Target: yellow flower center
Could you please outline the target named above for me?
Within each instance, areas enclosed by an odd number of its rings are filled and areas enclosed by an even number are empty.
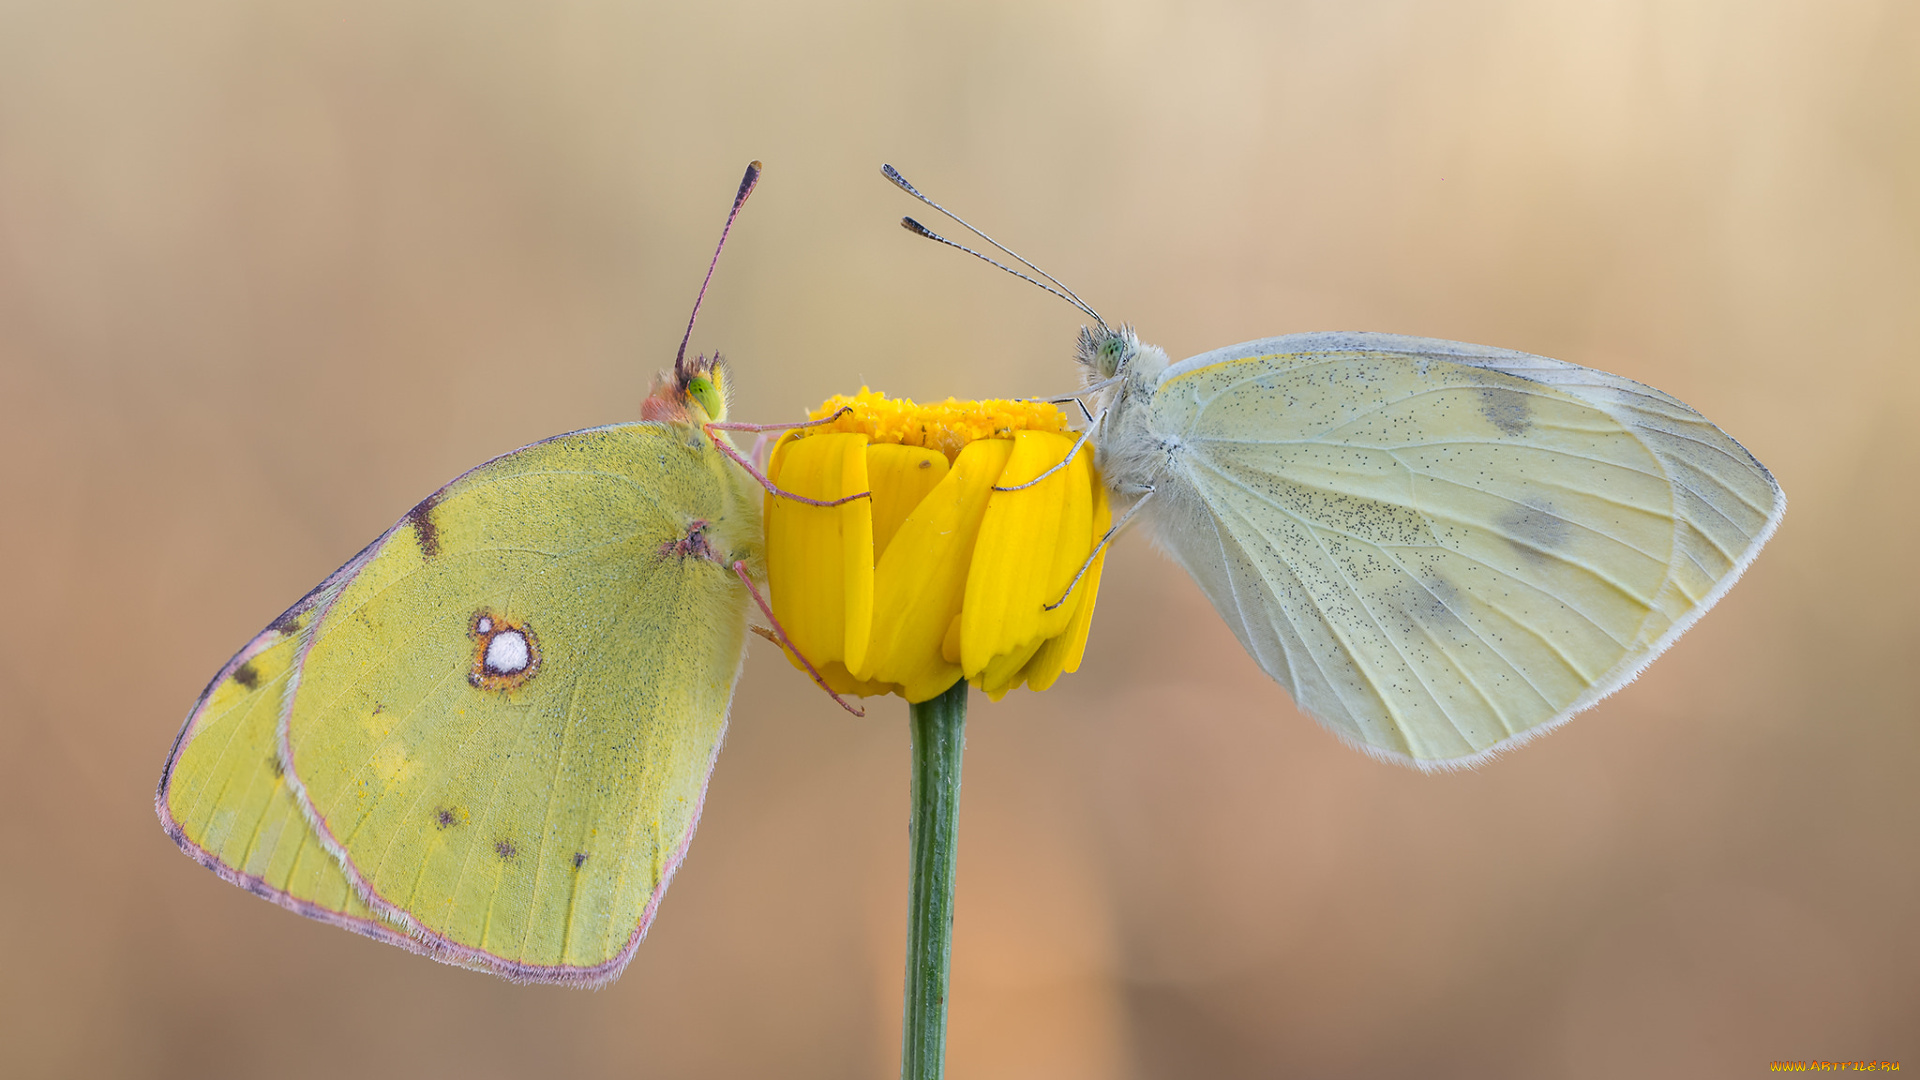
[[[1072,584],[1112,519],[1088,451],[1029,488],[994,491],[1031,482],[1066,459],[1076,440],[1060,410],[1050,404],[999,400],[920,405],[864,389],[853,397],[835,396],[811,414],[831,422],[789,432],[774,446],[766,473],[778,488],[806,498],[829,501],[871,490],[873,497],[822,508],[771,495],[766,498],[767,560],[772,607],[793,643],[837,692],[866,695],[898,693],[911,702],[928,701],[964,677],[996,699],[1023,683],[1038,691],[1080,666],[1105,552]]]

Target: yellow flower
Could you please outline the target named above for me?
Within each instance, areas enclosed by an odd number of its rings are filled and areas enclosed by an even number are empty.
[[[1108,501],[1086,450],[1041,482],[1017,491],[995,490],[1029,483],[1065,459],[1076,441],[1061,411],[1050,404],[997,400],[920,405],[863,389],[857,396],[831,398],[811,415],[828,423],[788,432],[774,447],[766,474],[783,491],[825,502],[871,490],[873,497],[822,508],[771,495],[766,500],[767,563],[772,607],[794,646],[837,692],[867,695],[898,693],[911,703],[932,699],[964,677],[996,699],[1024,682],[1037,692],[1080,665],[1097,593],[1104,551],[1068,591],[1111,522]]]

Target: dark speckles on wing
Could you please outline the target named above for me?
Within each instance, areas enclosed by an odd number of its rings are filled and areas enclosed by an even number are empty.
[[[1373,545],[1423,545],[1432,543],[1431,525],[1424,515],[1410,507],[1338,490],[1327,484],[1291,479],[1270,468],[1270,461],[1241,460],[1215,453],[1208,458],[1213,469],[1268,505],[1277,506],[1293,517]],[[1316,458],[1314,471],[1322,475],[1345,468],[1363,468],[1360,458],[1384,456],[1380,452],[1333,447],[1313,447],[1294,451],[1296,459]]]
[[[517,848],[510,840],[500,839],[494,845],[494,851],[499,858],[504,861],[511,861],[517,853]]]
[[[575,869],[581,868],[588,859],[588,854],[584,852],[575,852],[572,857],[572,863]]]

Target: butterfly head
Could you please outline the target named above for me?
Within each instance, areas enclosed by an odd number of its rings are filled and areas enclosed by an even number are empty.
[[[1142,343],[1131,326],[1124,324],[1116,328],[1103,325],[1096,327],[1082,326],[1076,350],[1076,358],[1087,370],[1086,376],[1089,383],[1109,380],[1117,376],[1138,380],[1150,380],[1168,365],[1167,355],[1158,346]]]
[[[703,355],[676,365],[675,369],[657,376],[642,409],[643,419],[655,421],[678,421],[697,425],[725,420],[729,393],[728,370],[723,358],[716,354],[710,357]]]

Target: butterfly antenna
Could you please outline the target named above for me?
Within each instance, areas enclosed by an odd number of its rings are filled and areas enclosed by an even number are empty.
[[[749,163],[746,169],[728,215],[708,270],[692,310],[686,332],[676,354],[675,373],[684,383],[685,378],[684,357],[702,302],[733,223],[748,197],[756,186],[762,170],[762,163],[756,160]]]
[[[902,227],[915,234],[961,250],[1051,293],[1070,303],[1085,313],[1104,329],[1107,325],[1100,315],[1063,283],[1039,267],[997,241],[919,191],[892,165],[882,163],[882,173],[886,178],[907,193],[943,214],[1006,255],[1052,283],[1050,287],[979,252],[935,233],[910,217],[902,217]]]

